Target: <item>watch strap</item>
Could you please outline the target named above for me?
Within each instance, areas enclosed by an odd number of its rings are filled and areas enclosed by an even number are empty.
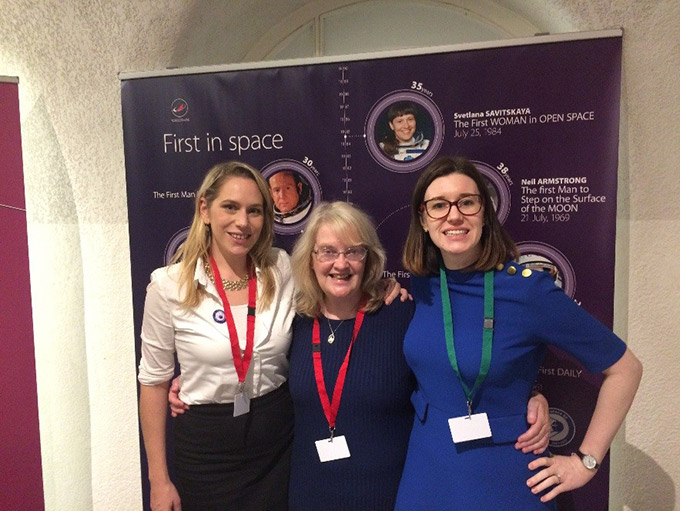
[[[594,456],[587,454],[585,454],[578,449],[576,452],[578,456],[579,456],[585,467],[589,470],[595,470],[599,468],[600,464]],[[592,467],[588,467],[585,460],[586,456],[587,457],[595,462],[595,465]]]

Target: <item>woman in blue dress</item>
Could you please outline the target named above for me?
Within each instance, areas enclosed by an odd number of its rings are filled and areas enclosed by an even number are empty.
[[[395,510],[553,510],[556,495],[583,486],[594,476],[632,402],[641,377],[642,365],[620,339],[568,298],[545,273],[528,270],[512,262],[519,255],[514,243],[498,221],[482,176],[468,160],[460,157],[436,159],[422,174],[413,192],[410,229],[404,251],[404,266],[413,273],[411,289],[417,307],[404,342],[405,358],[417,378],[417,389],[411,398],[416,411]],[[592,372],[603,372],[604,379],[592,419],[578,452],[570,456],[542,456],[513,449],[513,440],[526,426],[524,408],[548,345],[556,346],[575,356]]]

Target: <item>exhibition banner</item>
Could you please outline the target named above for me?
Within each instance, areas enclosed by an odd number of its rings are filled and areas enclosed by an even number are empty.
[[[399,264],[408,226],[410,194],[423,169],[439,155],[463,155],[472,160],[486,179],[499,218],[518,244],[523,265],[550,273],[564,292],[606,325],[612,326],[622,32],[614,30],[395,53],[267,63],[122,75],[122,100],[137,354],[145,290],[152,270],[167,263],[187,235],[197,187],[210,165],[227,160],[241,160],[258,168],[269,181],[275,203],[277,245],[288,250],[304,227],[311,208],[321,200],[342,200],[357,204],[373,216],[389,257],[385,276],[394,276],[408,288],[410,275]],[[561,352],[552,349],[541,370],[538,386],[549,400],[553,422],[552,451],[567,454],[578,449],[592,412],[601,379]],[[606,510],[608,506],[608,457],[594,480],[584,488],[561,498],[562,510]],[[411,116],[410,126],[397,126],[395,119]],[[286,182],[294,194],[285,198]]]
[[[0,387],[3,398],[3,418],[0,422],[0,481],[0,507],[6,511],[43,510],[44,504],[36,379],[28,252],[26,211],[22,162],[18,78],[0,77],[0,124],[3,128],[0,140],[0,153],[2,157],[2,185],[0,189],[0,291]]]

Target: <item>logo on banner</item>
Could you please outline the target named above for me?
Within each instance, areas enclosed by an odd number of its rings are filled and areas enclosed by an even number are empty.
[[[185,100],[181,98],[177,98],[172,102],[171,107],[171,112],[174,117],[173,122],[177,122],[188,121],[189,119],[185,118],[188,113],[189,105]]]
[[[551,407],[549,410],[552,430],[549,443],[550,447],[562,447],[568,445],[573,440],[576,430],[574,421],[568,413],[561,409]]]

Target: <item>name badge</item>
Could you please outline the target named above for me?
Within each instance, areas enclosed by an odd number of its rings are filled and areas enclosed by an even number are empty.
[[[489,421],[486,413],[478,413],[470,416],[466,415],[449,419],[449,425],[452,438],[454,443],[460,443],[480,439],[492,437]]]
[[[321,462],[325,462],[348,458],[350,457],[350,454],[345,436],[341,435],[342,436],[336,436],[331,439],[326,439],[315,441],[316,448]]]
[[[250,399],[244,392],[240,392],[234,395],[234,411],[233,416],[236,417],[249,413],[250,407]]]

